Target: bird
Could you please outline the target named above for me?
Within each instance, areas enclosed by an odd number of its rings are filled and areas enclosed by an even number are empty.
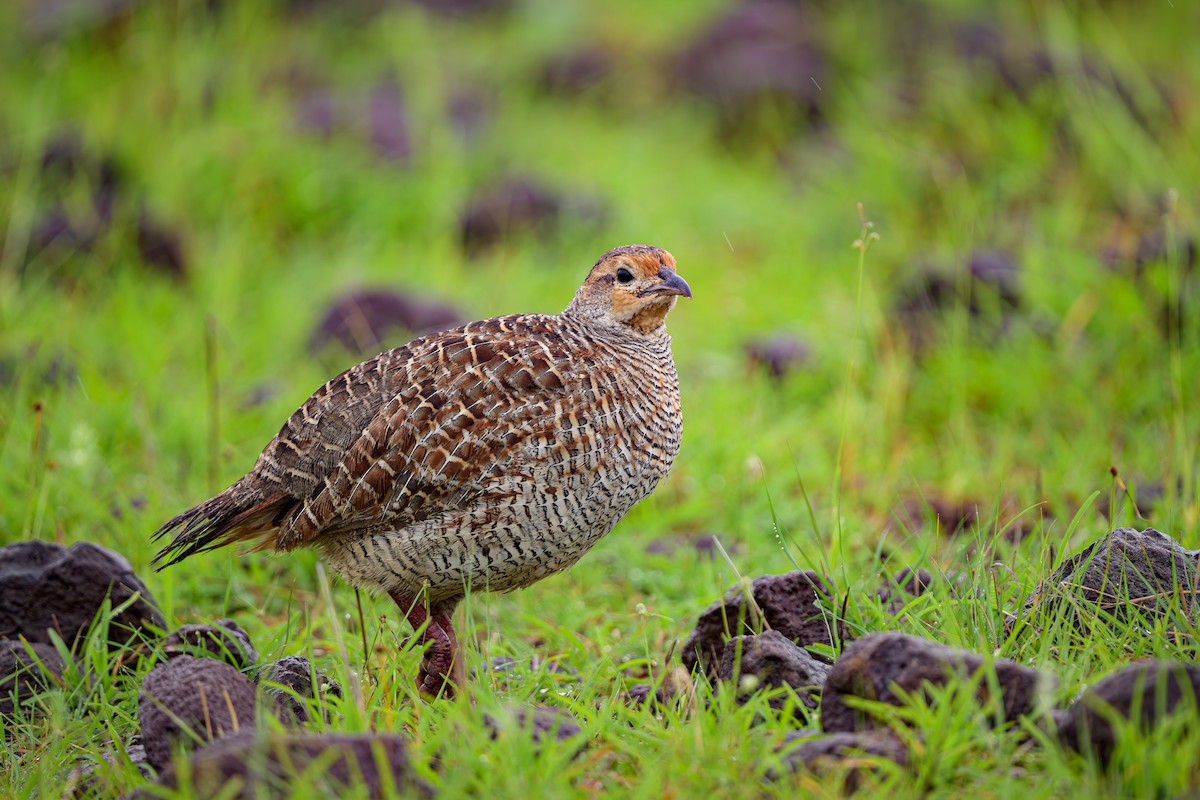
[[[153,559],[159,570],[196,554],[235,543],[278,552],[312,546],[337,575],[354,586],[389,595],[410,622],[423,652],[416,683],[421,695],[451,698],[466,691],[465,669],[452,614],[469,591],[508,591],[523,588],[573,565],[666,477],[682,444],[680,385],[664,320],[680,297],[693,297],[670,252],[650,245],[626,245],[602,254],[562,313],[502,315],[425,336],[358,364],[322,386],[287,419],[250,471],[225,490],[163,524],[152,539],[170,538]]]

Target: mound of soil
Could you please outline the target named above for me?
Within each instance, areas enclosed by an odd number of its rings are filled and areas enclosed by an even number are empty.
[[[309,700],[332,697],[341,698],[342,691],[339,685],[315,668],[307,658],[290,656],[266,665],[259,670],[255,679],[256,685],[272,702],[280,719],[289,723],[303,724],[311,719]]]
[[[508,708],[499,716],[485,715],[484,722],[488,729],[493,740],[503,736],[518,733],[527,733],[536,745],[550,739],[562,742],[579,737],[582,733],[582,727],[574,716],[563,710],[547,706],[522,706]]]
[[[258,660],[258,653],[249,636],[237,623],[230,619],[221,619],[212,624],[191,624],[182,626],[164,639],[162,645],[163,654],[168,658],[184,655],[217,659],[229,664],[239,670],[246,670]]]
[[[1168,619],[1180,610],[1187,612],[1194,610],[1196,603],[1194,592],[1197,582],[1197,562],[1200,552],[1186,549],[1168,535],[1152,528],[1139,531],[1129,528],[1118,528],[1065,561],[1026,600],[1022,616],[1037,614],[1053,618],[1060,612],[1071,615],[1076,625],[1082,628],[1089,627],[1095,616],[1081,614],[1078,600],[1082,599],[1120,620],[1126,620],[1137,616]]]
[[[255,691],[253,686],[238,670],[227,664],[207,658],[201,659],[180,655],[152,669],[144,678],[139,696],[139,716],[147,761],[160,772],[170,765],[172,750],[181,743],[185,748],[253,729],[255,722]]]
[[[909,755],[906,746],[894,736],[886,732],[848,732],[820,735],[810,731],[801,731],[788,735],[785,746],[796,742],[800,743],[786,752],[783,758],[785,764],[793,771],[805,770],[823,777],[841,773],[843,782],[842,791],[848,795],[858,790],[864,770],[879,770],[878,764],[883,760],[890,761],[903,767],[908,765]]]
[[[405,738],[390,734],[364,735],[292,735],[243,733],[224,738],[192,753],[187,784],[196,797],[213,797],[232,781],[240,781],[240,786],[233,794],[220,794],[225,798],[289,797],[297,779],[303,781],[307,796],[340,796],[351,788],[372,798],[409,797],[433,797],[433,791],[415,776],[409,762]],[[172,767],[161,771],[160,784],[175,789],[181,788],[181,780]],[[156,796],[143,792],[141,798]],[[318,762],[321,769],[312,768]]]
[[[65,669],[65,665],[54,646],[43,643],[27,643],[11,640],[0,640],[0,717],[12,714],[16,708],[34,696],[51,688],[54,677],[60,677]]]
[[[360,290],[345,293],[333,301],[311,335],[309,342],[309,351],[317,355],[335,341],[351,353],[358,355],[374,355],[390,344],[395,345],[409,338],[456,327],[465,321],[457,311],[449,305],[390,290]]]
[[[760,633],[765,629],[774,630],[801,647],[818,643],[831,645],[835,620],[830,609],[834,604],[832,588],[825,578],[813,571],[797,571],[786,574],[761,576],[750,584],[749,593],[754,602],[746,603],[746,590],[742,586],[735,587],[701,613],[696,626],[682,649],[681,661],[691,671],[698,665],[713,679],[727,642],[735,636]]]
[[[853,697],[899,706],[905,703],[901,696],[924,694],[929,686],[946,686],[954,677],[973,678],[986,666],[981,656],[919,638],[896,633],[868,634],[846,647],[825,681],[821,705],[821,725],[825,732],[853,732],[883,727],[884,723],[865,710],[852,708],[846,698]],[[1003,659],[996,659],[992,666],[1001,697],[1004,721],[1010,721],[1037,711],[1043,706],[1043,699],[1058,683],[1054,677]],[[992,692],[991,675],[978,678],[977,694],[983,702]]]
[[[799,700],[802,707],[815,710],[820,692],[830,670],[829,666],[813,658],[809,653],[774,629],[761,634],[736,637],[726,643],[717,672],[718,690],[725,691],[727,686],[734,691],[741,704],[756,692],[768,689],[789,688]],[[787,701],[784,696],[776,695],[768,703],[774,710],[782,710]],[[795,711],[803,720],[807,715],[798,706]]]
[[[112,608],[125,607],[110,619],[108,638],[111,649],[119,649],[138,637],[156,637],[166,624],[155,602],[126,559],[114,552],[87,542],[78,543],[68,548],[55,543],[34,540],[14,543],[0,549],[0,639],[14,640],[23,637],[31,642],[51,643],[49,631],[56,631],[72,649],[97,618],[106,599],[110,601]]]
[[[1137,716],[1138,727],[1144,730],[1154,729],[1167,716],[1175,714],[1189,714],[1193,725],[1200,723],[1200,716],[1197,712],[1200,695],[1200,669],[1194,665],[1174,662],[1156,661],[1136,664],[1109,676],[1092,687],[1070,707],[1058,727],[1059,738],[1065,745],[1083,753],[1093,752],[1104,766],[1109,763],[1116,749],[1118,732],[1111,721],[1114,715],[1127,720]]]
[[[894,616],[900,614],[909,602],[925,593],[934,580],[932,574],[921,568],[906,567],[894,576],[888,579],[881,588],[876,591],[876,595],[889,613]]]

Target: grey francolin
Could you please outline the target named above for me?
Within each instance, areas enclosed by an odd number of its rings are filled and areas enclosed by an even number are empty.
[[[323,386],[289,418],[249,472],[220,494],[168,521],[154,536],[172,539],[155,558],[166,566],[194,554],[239,541],[279,552],[310,545],[350,584],[389,593],[427,646],[418,683],[423,693],[452,695],[464,686],[465,672],[452,621],[453,609],[469,590],[507,591],[526,586],[574,564],[667,474],[681,444],[682,422],[677,375],[663,321],[679,296],[692,297],[667,250],[634,244],[612,250],[599,258],[568,307],[560,315],[514,315],[484,320],[415,340],[357,365]]]

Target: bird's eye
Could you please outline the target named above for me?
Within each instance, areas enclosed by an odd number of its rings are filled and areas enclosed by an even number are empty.
[[[627,269],[622,267],[617,270],[616,275],[617,281],[622,284],[629,284],[633,279],[633,274]]]

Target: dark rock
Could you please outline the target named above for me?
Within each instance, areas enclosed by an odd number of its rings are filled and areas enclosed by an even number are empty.
[[[476,192],[470,199],[460,216],[460,236],[465,252],[470,256],[476,256],[515,237],[530,236],[537,238],[548,237],[570,222],[594,226],[605,219],[606,211],[596,199],[580,194],[568,194],[549,188],[534,178],[510,177]]]
[[[1053,616],[1061,609],[1072,616],[1077,626],[1085,628],[1090,626],[1090,615],[1083,614],[1077,600],[1081,598],[1121,620],[1138,616],[1168,619],[1177,611],[1189,612],[1197,606],[1193,592],[1197,582],[1197,561],[1200,557],[1200,551],[1186,549],[1168,535],[1152,528],[1139,531],[1129,528],[1118,528],[1065,561],[1027,598],[1022,615],[1026,617],[1035,614]]]
[[[213,625],[201,624],[184,625],[164,638],[161,649],[167,658],[183,655],[214,658],[221,660],[242,671],[253,665],[258,659],[258,654],[248,634],[235,622],[229,619],[219,619]]]
[[[433,797],[432,790],[414,774],[408,758],[406,739],[394,734],[328,735],[255,734],[250,732],[227,737],[194,752],[191,757],[186,785],[192,796],[233,798],[290,797],[301,781],[305,796],[340,796],[351,790],[373,798],[410,797]],[[180,777],[169,766],[160,777],[160,785],[174,789],[182,788]],[[232,780],[241,785],[231,793],[227,787]]]
[[[925,694],[928,686],[943,687],[956,677],[964,679],[974,678],[986,665],[983,657],[922,639],[897,633],[867,634],[846,647],[829,674],[824,686],[821,704],[821,725],[825,732],[850,732],[883,727],[884,723],[865,710],[852,708],[846,699],[852,697],[898,706],[905,704],[900,695]],[[1039,711],[1045,694],[1057,684],[1053,677],[1004,659],[996,659],[992,666],[1001,695],[1003,717],[1006,722]],[[990,679],[983,677],[978,680],[977,694],[982,704],[992,691]]]
[[[181,745],[187,748],[253,728],[255,723],[255,688],[238,670],[227,664],[209,659],[177,656],[154,668],[144,678],[139,695],[139,717],[147,759],[159,772],[170,764],[173,749]]]
[[[333,93],[328,89],[320,87],[300,87],[295,91],[292,102],[293,119],[298,130],[327,142],[333,135],[338,123],[338,111]]]
[[[634,707],[646,706],[655,710],[660,710],[672,704],[681,705],[690,704],[694,696],[694,685],[689,671],[679,665],[674,665],[661,672],[655,684],[645,683],[633,685],[626,693],[627,704]]]
[[[1140,276],[1151,264],[1168,263],[1171,257],[1171,250],[1160,212],[1151,222],[1140,222],[1123,216],[1118,219],[1107,234],[1099,256],[1102,263],[1113,270]],[[1193,270],[1197,263],[1197,242],[1194,236],[1178,233],[1172,247],[1180,267],[1186,272]]]
[[[495,117],[497,101],[489,92],[476,87],[461,87],[451,90],[446,102],[446,118],[458,141],[465,143],[471,143],[479,139],[488,124]]]
[[[69,253],[89,251],[110,228],[122,180],[121,171],[113,157],[88,151],[82,136],[76,129],[64,129],[49,139],[44,146],[40,165],[38,193],[41,197],[35,221],[32,226],[25,259],[28,263],[46,250],[55,256],[51,261],[62,261]],[[75,199],[81,191],[91,194],[91,208],[81,208]]]
[[[1007,254],[993,250],[976,250],[962,268],[964,274],[957,274],[933,266],[927,267],[899,288],[893,307],[898,322],[906,330],[911,346],[919,352],[937,340],[938,321],[943,313],[955,308],[966,307],[974,331],[992,339],[1003,334],[1010,328],[1014,312],[1020,308],[1019,265]]]
[[[73,128],[65,128],[55,133],[44,143],[41,157],[39,178],[43,184],[62,184],[69,183],[78,175],[89,169],[93,160],[87,151],[81,132]]]
[[[909,756],[906,746],[895,736],[885,731],[857,732],[844,732],[822,735],[809,731],[796,731],[787,736],[784,747],[795,745],[786,751],[783,757],[784,764],[792,771],[805,770],[821,777],[842,774],[842,791],[847,795],[854,793],[860,786],[865,770],[879,771],[882,762],[887,761],[902,767],[908,766]]]
[[[924,594],[933,581],[933,575],[926,570],[918,568],[906,567],[893,577],[888,579],[882,587],[876,591],[876,595],[885,606],[888,612],[893,615],[901,613],[911,600]]]
[[[512,735],[516,732],[526,732],[536,745],[549,738],[562,742],[578,737],[582,734],[582,728],[574,716],[560,709],[544,706],[515,706],[503,709],[500,716],[485,715],[484,722],[493,740],[505,735]]]
[[[781,380],[791,373],[806,365],[811,358],[811,349],[807,342],[797,337],[780,335],[770,338],[748,342],[745,346],[745,351],[751,363],[766,370],[775,380]]]
[[[290,656],[264,666],[257,673],[255,683],[272,701],[280,718],[284,722],[302,724],[310,720],[310,700],[316,700],[323,705],[328,697],[342,698],[342,691],[338,684],[315,668],[307,658]]]
[[[991,21],[978,19],[964,22],[954,27],[951,34],[957,52],[968,64],[982,74],[992,78],[1009,93],[1022,100],[1027,99],[1036,87],[1054,75],[1054,65],[1046,51],[1024,45],[1023,41]]]
[[[944,534],[951,535],[963,532],[975,526],[978,522],[980,505],[977,501],[969,499],[952,499],[933,495],[907,499],[896,513],[896,522],[905,532],[914,532],[924,529],[929,521]]]
[[[95,798],[120,796],[122,787],[117,786],[106,780],[99,771],[100,762],[89,760],[78,763],[64,775],[59,797],[81,800]],[[129,745],[125,750],[125,754],[144,779],[152,780],[156,774],[146,759],[145,750],[141,743]],[[117,764],[120,756],[108,751],[99,754],[106,764]]]
[[[392,80],[385,80],[375,86],[371,94],[369,108],[370,141],[376,153],[386,161],[397,162],[407,161],[411,154],[411,146],[408,121],[402,91],[398,83]]]
[[[716,535],[704,534],[697,536],[693,534],[682,534],[680,535],[659,537],[650,541],[645,547],[645,552],[649,554],[670,556],[682,550],[691,550],[701,557],[716,558],[719,552]],[[731,544],[726,547],[727,552],[731,555],[738,553],[740,548]]]
[[[144,210],[139,216],[137,226],[137,247],[143,263],[174,278],[182,278],[188,273],[182,238],[179,234]]]
[[[495,673],[528,672],[532,673],[542,671],[552,674],[569,675],[574,673],[556,659],[543,659],[534,653],[528,662],[520,661],[510,656],[497,656],[491,660],[489,672]]]
[[[530,179],[522,178],[509,178],[496,185],[484,189],[473,195],[460,217],[460,236],[467,254],[478,254],[515,234],[526,233],[545,235],[556,226],[562,209],[563,201],[559,194]]]
[[[759,633],[766,628],[777,631],[801,647],[813,644],[832,645],[832,632],[835,621],[831,608],[834,604],[832,588],[823,577],[812,571],[796,571],[787,574],[762,576],[753,580],[748,589],[754,603],[745,603],[745,587],[736,586],[702,612],[681,653],[681,661],[691,671],[700,666],[713,678],[727,641],[734,636]]]
[[[717,113],[721,134],[727,140],[759,140],[779,135],[779,130],[816,124],[822,116],[824,101],[822,86],[826,79],[826,62],[816,46],[811,21],[798,4],[768,0],[754,0],[737,6],[713,23],[681,53],[676,68],[677,79],[686,90],[711,104]]]
[[[12,544],[0,549],[0,639],[16,639],[22,636],[32,642],[50,643],[49,631],[54,629],[71,648],[89,630],[107,597],[114,609],[129,603],[122,611],[113,615],[109,624],[109,643],[112,648],[123,647],[136,637],[157,636],[153,629],[163,629],[165,622],[154,601],[127,561],[118,554],[87,542],[78,543],[68,548],[54,543],[32,540]]]
[[[98,235],[94,226],[73,220],[62,206],[56,204],[42,214],[33,224],[30,239],[30,258],[45,250],[66,251],[86,250],[93,245]]]
[[[375,354],[395,340],[441,331],[458,326],[464,321],[457,311],[447,305],[388,290],[361,290],[346,293],[334,301],[310,337],[309,349],[314,355],[336,340],[349,352],[358,355]]]
[[[76,383],[78,379],[78,371],[73,361],[61,352],[41,352],[39,345],[35,343],[18,352],[10,352],[0,353],[0,386],[13,386],[18,378],[32,386],[47,387],[65,387]]]
[[[55,648],[51,644],[8,640],[0,640],[0,717],[13,714],[16,709],[34,696],[51,688],[56,679],[60,678],[67,667]]]
[[[616,65],[616,59],[609,51],[593,47],[551,59],[543,65],[541,75],[542,86],[549,92],[571,96],[586,92],[607,77]]]
[[[385,77],[367,86],[336,88],[329,86],[325,77],[303,68],[294,68],[268,82],[265,88],[269,91],[280,88],[289,95],[294,125],[301,132],[325,142],[343,136],[368,148],[382,161],[400,165],[407,163],[412,155],[411,127],[403,89],[400,83],[392,77]]]
[[[1123,481],[1116,494],[1117,515],[1127,509],[1140,520],[1146,520],[1153,516],[1154,511],[1164,498],[1165,490],[1163,483],[1153,481],[1149,482],[1132,483],[1127,486]],[[1110,519],[1113,508],[1113,497],[1107,493],[1102,493],[1095,503],[1096,512],[1106,519]],[[1182,493],[1182,484],[1176,488]],[[1118,517],[1111,517],[1114,521]]]
[[[982,249],[973,252],[964,266],[966,274],[963,280],[932,267],[924,269],[901,293],[894,307],[901,313],[927,313],[947,310],[962,302],[973,317],[978,317],[991,306],[1007,312],[1016,309],[1021,303],[1019,283],[1020,267],[1009,255],[1000,251]]]
[[[813,658],[809,653],[774,629],[761,634],[735,637],[726,643],[717,672],[718,691],[724,691],[731,686],[741,704],[760,690],[787,688],[792,691],[803,707],[816,708],[821,689],[830,670],[829,666]],[[769,706],[778,711],[783,710],[787,701],[783,695],[776,695],[769,700]],[[796,713],[806,720],[807,716],[797,705]]]
[[[1137,727],[1144,731],[1152,730],[1164,717],[1175,714],[1189,714],[1194,724],[1200,723],[1197,704],[1200,699],[1200,668],[1194,665],[1175,662],[1158,661],[1138,663],[1109,676],[1092,687],[1072,705],[1058,727],[1059,738],[1065,745],[1085,754],[1093,752],[1102,765],[1108,765],[1117,747],[1118,731],[1113,725],[1113,715],[1129,721],[1137,714]]]
[[[642,706],[648,702],[654,705],[660,705],[664,703],[666,699],[665,694],[660,687],[657,688],[650,684],[636,684],[627,691],[627,698],[630,704],[634,706]]]
[[[1166,86],[1154,76],[1143,76],[1142,81],[1149,84],[1150,92],[1134,91],[1127,79],[1123,78],[1113,66],[1092,53],[1084,52],[1067,57],[1055,54],[1036,43],[1039,38],[1019,29],[1002,26],[986,19],[975,19],[951,27],[951,33],[956,49],[976,75],[973,84],[992,91],[996,97],[1012,97],[1022,103],[1033,101],[1045,85],[1052,82],[1057,86],[1078,86],[1092,94],[1109,94],[1122,104],[1132,120],[1151,133],[1161,124],[1178,120],[1179,113]],[[1150,104],[1142,101],[1147,95],[1155,99]]]

